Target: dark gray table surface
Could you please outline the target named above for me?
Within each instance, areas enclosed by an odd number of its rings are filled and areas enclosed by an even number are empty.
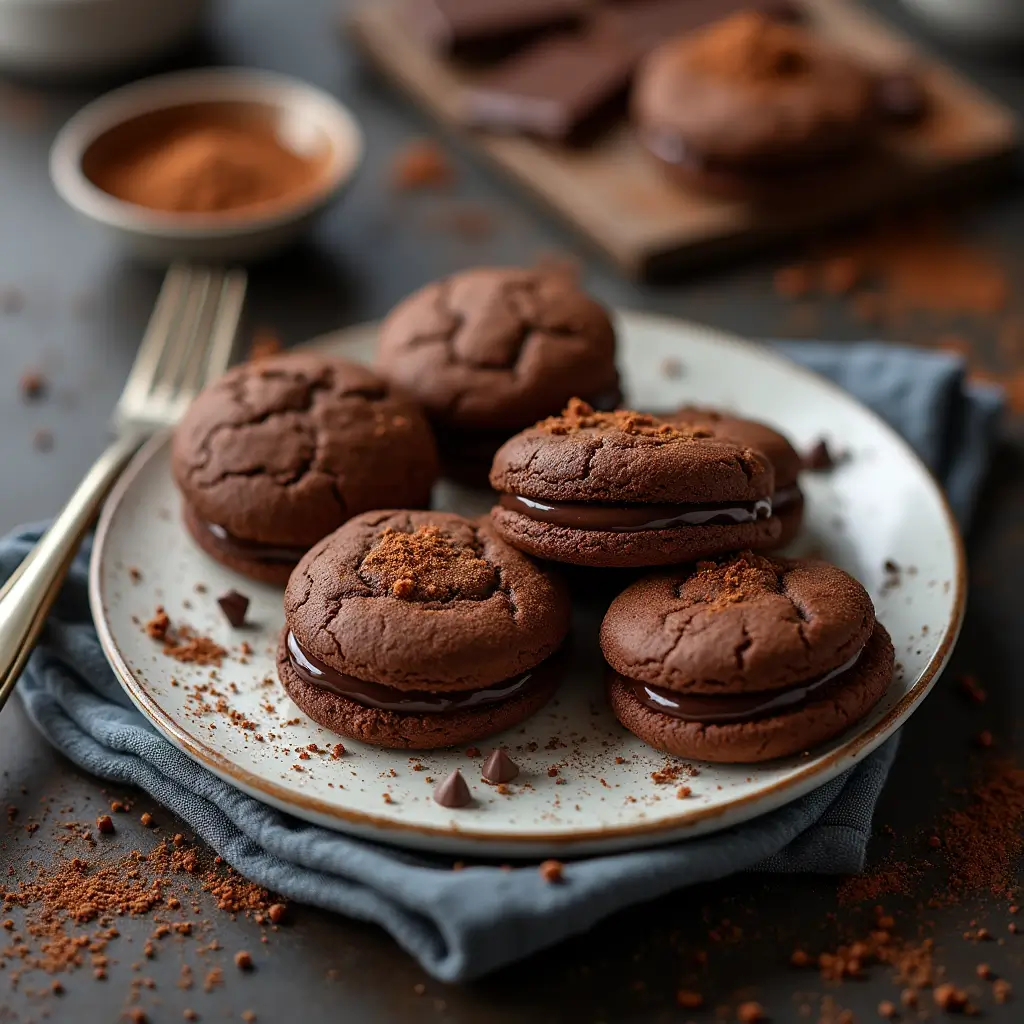
[[[431,981],[380,930],[301,907],[259,953],[259,970],[243,978],[230,963],[231,950],[258,947],[258,927],[243,918],[218,920],[217,930],[228,984],[212,993],[180,991],[175,984],[185,949],[146,964],[156,986],[141,1001],[152,1020],[180,1020],[184,1006],[194,1006],[205,1020],[236,1020],[249,1008],[265,1021],[300,1012],[305,1021],[682,1021],[674,993],[683,984],[706,993],[706,1020],[745,997],[760,999],[776,1021],[800,1020],[798,1003],[808,1002],[816,1019],[823,994],[864,1020],[877,1019],[876,1005],[900,991],[886,968],[871,969],[865,981],[830,989],[813,974],[796,975],[786,964],[795,943],[826,947],[834,933],[857,920],[856,911],[836,911],[836,879],[746,876],[636,908],[566,944],[475,985],[449,989]],[[568,233],[450,143],[460,182],[452,197],[397,196],[386,186],[391,158],[405,140],[431,131],[430,123],[359,64],[338,31],[339,9],[331,0],[225,0],[217,3],[207,44],[187,61],[263,66],[312,80],[351,104],[368,130],[367,161],[352,191],[302,246],[252,273],[248,306],[249,327],[272,327],[290,344],[330,329],[380,316],[411,289],[444,272],[484,262],[531,262],[545,250],[581,255],[586,285],[609,304],[668,312],[753,336],[785,336],[795,330],[790,307],[771,292],[771,274],[780,257],[749,262],[658,289],[635,286],[580,248]],[[0,392],[0,528],[53,515],[105,441],[105,422],[122,385],[159,283],[159,275],[125,263],[112,243],[62,205],[48,183],[45,157],[54,132],[70,112],[107,86],[24,89],[0,82],[0,291],[16,287],[25,301],[19,313],[0,313],[0,346],[5,372]],[[1024,755],[1018,661],[1024,614],[1018,585],[1024,569],[1024,480],[1020,429],[1010,422],[971,540],[971,596],[967,624],[949,672],[906,730],[899,759],[880,806],[877,823],[896,832],[873,842],[872,857],[925,855],[920,831],[937,821],[979,758],[973,739],[983,727],[993,730],[999,752]],[[1024,938],[1008,935],[1005,903],[973,901],[942,910],[917,910],[937,876],[926,871],[917,898],[886,901],[906,935],[924,926],[952,980],[972,986],[989,1020],[1020,1020],[1020,1003],[997,1008],[973,972],[982,959],[1024,990]],[[0,718],[0,763],[4,801],[29,810],[40,797],[56,795],[83,810],[106,802],[97,783],[79,773],[36,736],[16,700]],[[67,977],[65,997],[42,999],[0,982],[0,1020],[118,1020],[126,1002],[131,967],[152,923],[125,919],[108,981],[96,983],[87,970]],[[965,216],[965,234],[1024,258],[1024,194],[1011,186]],[[53,830],[43,827],[33,836],[6,824],[0,849],[0,874],[24,879],[54,852]],[[1024,114],[1024,70],[956,54],[955,61]],[[497,226],[487,238],[468,240],[443,227],[455,204],[483,203]],[[53,385],[47,401],[28,405],[18,398],[17,379],[26,368],[42,368]],[[862,338],[865,329],[827,303],[817,330],[823,338]],[[965,671],[979,676],[990,696],[982,707],[967,706],[954,681]],[[707,933],[723,916],[743,926],[743,940],[715,946]],[[971,919],[1006,940],[980,948],[961,937]],[[960,325],[984,358],[995,342],[988,324]],[[150,841],[132,816],[118,842]],[[53,451],[35,451],[32,438],[40,428],[53,432]],[[708,964],[695,977],[693,951],[710,949]],[[141,797],[134,812],[153,807]],[[165,832],[176,828],[160,813]]]

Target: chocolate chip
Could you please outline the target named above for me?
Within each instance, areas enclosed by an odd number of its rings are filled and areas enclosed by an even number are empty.
[[[499,747],[492,751],[482,767],[482,776],[485,781],[496,784],[506,783],[517,777],[519,773],[519,768],[508,755],[504,749]]]
[[[804,457],[804,469],[817,472],[829,470],[834,467],[835,461],[825,440],[822,438],[817,441]]]
[[[233,628],[240,628],[244,625],[247,611],[250,602],[248,597],[234,590],[230,590],[216,600],[225,617]]]
[[[434,801],[444,808],[460,808],[469,805],[472,801],[472,797],[464,778],[459,771],[455,770],[442,782],[435,787],[433,795]]]

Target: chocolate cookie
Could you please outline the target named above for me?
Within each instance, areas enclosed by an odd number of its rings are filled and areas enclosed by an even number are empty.
[[[866,715],[887,691],[893,677],[894,651],[887,631],[875,618],[872,602],[860,583],[841,570],[825,562],[772,558],[745,552],[716,562],[702,563],[691,573],[665,573],[645,578],[629,587],[612,603],[601,626],[601,647],[609,664],[608,691],[612,709],[624,726],[654,747],[679,756],[719,762],[759,761],[801,753],[839,734]]]
[[[172,449],[172,472],[184,499],[184,520],[198,545],[217,561],[258,580],[284,585],[297,562],[310,546],[350,517],[371,508],[427,505],[439,465],[431,429],[416,404],[393,393],[389,385],[364,367],[314,354],[287,354],[237,366],[200,393],[175,431]]]
[[[565,271],[485,268],[466,271],[430,284],[399,304],[381,326],[377,361],[378,371],[421,403],[435,427],[446,471],[461,478],[484,483],[494,453],[507,437],[559,409],[576,393],[599,407],[613,408],[620,400],[614,330],[606,310],[579,289]]]
[[[699,31],[666,42],[646,58],[633,85],[632,112],[639,139],[669,173],[683,183],[723,195],[747,198],[799,198],[809,182],[853,164],[852,156],[867,149],[879,120],[874,77],[863,67],[798,25],[781,22],[752,11],[738,14]]]
[[[668,417],[672,422],[690,425],[708,424],[719,435],[741,443],[766,455],[774,469],[775,489],[772,495],[772,515],[781,521],[782,531],[774,547],[782,547],[790,543],[798,533],[803,520],[804,496],[799,484],[799,474],[803,466],[802,457],[785,436],[763,423],[734,416],[712,409],[686,405]]]
[[[630,567],[680,563],[744,547],[761,548],[777,544],[781,525],[771,514],[773,472],[765,456],[739,443],[719,438],[710,426],[688,428],[633,411],[599,412],[575,398],[562,415],[548,418],[504,443],[495,458],[489,482],[501,494],[491,514],[496,529],[508,542],[530,554],[560,562],[599,567]]]
[[[467,743],[507,729],[531,715],[550,698],[559,680],[560,658],[554,657],[569,629],[569,602],[564,588],[495,534],[488,524],[441,512],[375,511],[354,518],[309,551],[296,568],[285,591],[285,625],[278,652],[279,678],[296,704],[315,721],[333,731],[377,746],[423,749]]]

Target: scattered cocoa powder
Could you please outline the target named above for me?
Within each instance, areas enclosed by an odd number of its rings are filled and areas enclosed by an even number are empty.
[[[434,140],[427,138],[410,140],[395,154],[392,165],[392,182],[395,189],[403,191],[444,188],[448,187],[453,183],[455,176],[452,166],[439,146]]]
[[[163,654],[183,663],[219,667],[228,651],[210,638],[197,634],[187,624],[173,625],[166,611],[162,606],[158,606],[153,616],[145,625],[145,630],[148,636],[163,643]]]

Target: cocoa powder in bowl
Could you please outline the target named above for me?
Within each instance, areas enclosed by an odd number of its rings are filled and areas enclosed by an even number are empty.
[[[331,142],[324,134],[288,117],[288,113],[257,102],[199,102],[143,113],[102,133],[88,148],[82,158],[82,172],[97,188],[121,200],[149,209],[173,213],[224,217],[260,214],[297,205],[314,195],[327,179],[334,155]]]

